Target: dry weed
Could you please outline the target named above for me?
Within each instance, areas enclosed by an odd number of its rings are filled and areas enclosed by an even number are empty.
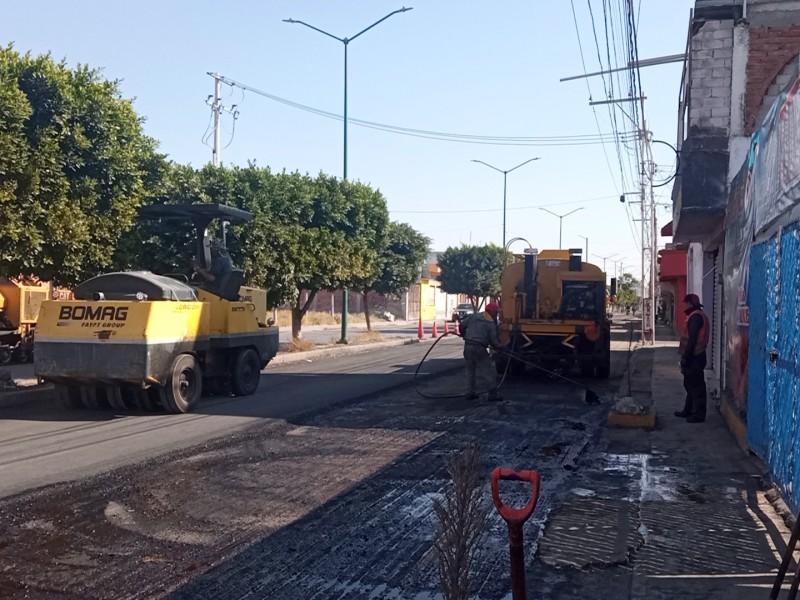
[[[442,500],[434,500],[434,509],[439,521],[435,547],[439,560],[439,572],[442,590],[445,600],[468,600],[472,584],[470,574],[474,565],[479,564],[481,557],[481,544],[487,524],[488,510],[483,498],[481,480],[480,445],[472,444],[462,450],[451,453],[445,458],[445,465],[453,481],[446,490]]]
[[[371,330],[373,331],[365,331],[358,335],[353,341],[354,344],[366,344],[379,342],[383,341],[383,337],[379,331]]]
[[[316,344],[311,341],[305,340],[301,338],[297,338],[287,343],[281,344],[280,351],[289,353],[296,352],[304,352],[316,349]]]
[[[341,314],[331,314],[330,312],[312,311],[308,311],[304,317],[302,324],[306,326],[319,325],[339,325],[341,322]],[[276,312],[276,324],[280,327],[291,327],[292,321],[292,313],[290,309],[278,309]],[[351,322],[365,322],[364,314],[349,313],[347,318]]]

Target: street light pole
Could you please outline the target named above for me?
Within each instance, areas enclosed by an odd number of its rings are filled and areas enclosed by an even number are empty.
[[[577,237],[579,237],[585,240],[585,252],[586,262],[588,262],[589,256],[589,238],[585,236],[580,235]]]
[[[606,270],[606,261],[611,259],[616,256],[618,256],[618,252],[608,256],[603,256],[595,254],[591,255],[603,260],[603,271],[605,274]],[[611,261],[615,263],[615,271],[614,276],[616,276],[616,261]]]
[[[519,168],[532,161],[540,160],[540,157],[535,157],[525,161],[510,169],[506,170],[500,169],[481,160],[473,159],[472,162],[480,163],[503,174],[504,178],[503,205],[503,221],[502,244],[504,249],[506,245],[506,209],[507,187],[507,174]]]
[[[559,250],[562,246],[562,222],[563,218],[583,209],[585,207],[580,207],[562,215],[560,215],[540,206],[540,209],[553,215],[559,218]]]
[[[305,22],[289,18],[282,21],[292,24],[300,24],[340,42],[344,44],[344,97],[343,120],[344,125],[343,138],[343,181],[347,181],[348,153],[348,47],[349,43],[395,14],[410,11],[413,7],[404,7],[391,12],[385,16],[362,30],[350,38],[341,38]],[[338,343],[347,344],[347,322],[349,309],[348,304],[348,289],[343,287],[342,302],[341,337]]]

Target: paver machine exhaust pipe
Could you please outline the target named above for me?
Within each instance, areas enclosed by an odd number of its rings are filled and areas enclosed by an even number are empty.
[[[537,471],[529,470],[516,470],[498,467],[491,472],[491,485],[492,497],[499,514],[507,522],[509,533],[510,559],[510,568],[513,600],[526,600],[524,555],[523,546],[523,526],[532,514],[538,500],[540,485],[540,478]],[[500,480],[527,481],[532,484],[530,499],[524,507],[516,508],[505,505],[500,497],[499,484]]]

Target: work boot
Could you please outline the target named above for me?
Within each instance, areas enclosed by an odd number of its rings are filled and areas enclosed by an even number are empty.
[[[682,418],[686,418],[690,416],[690,415],[691,414],[684,410],[680,411],[675,411],[674,413],[675,417]]]

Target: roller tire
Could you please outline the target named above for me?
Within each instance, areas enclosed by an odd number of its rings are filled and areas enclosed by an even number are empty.
[[[106,386],[105,391],[108,402],[112,409],[118,411],[125,411],[129,408],[124,401],[121,388],[118,386]]]
[[[231,383],[235,396],[246,396],[253,395],[259,386],[261,373],[261,360],[257,352],[250,348],[239,350],[234,359],[231,371]]]
[[[202,373],[199,365],[194,357],[189,354],[181,354],[175,358],[170,369],[170,373],[161,395],[161,401],[167,411],[177,414],[190,412],[198,402],[202,394]]]
[[[62,384],[54,384],[54,390],[57,401],[65,408],[72,409],[81,408],[83,407],[78,386]]]
[[[100,410],[108,407],[109,405],[98,393],[97,387],[90,385],[80,385],[80,393],[81,401],[84,407],[93,410]]]
[[[12,350],[6,346],[7,347],[0,348],[0,364],[4,365],[10,363],[12,359]]]

